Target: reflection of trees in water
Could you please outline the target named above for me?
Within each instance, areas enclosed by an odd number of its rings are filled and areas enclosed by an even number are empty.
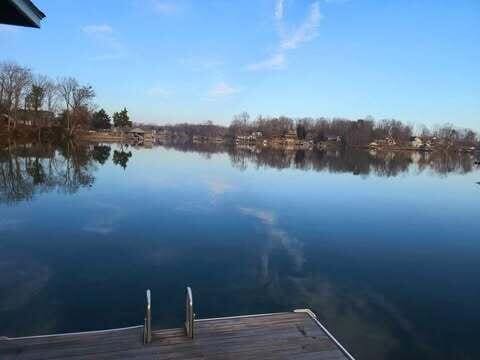
[[[233,149],[230,153],[232,164],[240,169],[244,169],[250,165],[258,167],[271,167],[280,169],[293,168],[308,170],[352,173],[356,175],[396,176],[408,171],[414,167],[419,171],[430,170],[437,174],[460,173],[467,173],[473,170],[473,159],[469,154],[449,153],[425,153],[403,152],[372,152],[360,150],[316,151],[308,151],[302,150],[292,151],[268,149]]]
[[[53,145],[45,144],[27,144],[12,146],[0,151],[0,202],[7,203],[13,203],[19,201],[32,199],[35,194],[56,190],[68,193],[73,193],[84,187],[92,185],[94,181],[93,173],[96,169],[96,162],[103,164],[108,158],[110,151],[110,147],[99,147],[69,142],[58,147]]]
[[[120,150],[114,150],[113,158],[113,162],[115,165],[119,165],[124,169],[126,169],[128,161],[132,156],[132,155],[131,151],[125,151],[125,148],[128,148],[128,145],[121,145]]]
[[[162,146],[186,152],[191,151],[206,154],[207,158],[215,153],[228,152],[233,166],[243,170],[251,166],[258,168],[273,168],[282,169],[295,168],[304,170],[327,171],[331,172],[350,173],[357,175],[396,176],[410,170],[420,172],[429,170],[436,174],[444,175],[451,173],[467,173],[473,170],[474,164],[474,159],[471,155],[454,152],[410,152],[406,151],[390,152],[377,152],[358,149],[343,149],[322,151],[316,150],[292,150],[257,147],[238,147],[205,143],[195,144],[187,143],[169,144]]]
[[[195,143],[182,141],[180,142],[168,142],[161,144],[163,148],[169,149],[173,149],[177,151],[186,152],[195,152],[200,154],[207,159],[211,158],[211,154],[222,153],[227,151],[226,145],[221,143],[206,143],[208,142]]]
[[[93,147],[92,156],[93,159],[99,163],[99,164],[104,165],[107,160],[109,159],[111,150],[111,147],[106,145],[98,145]]]

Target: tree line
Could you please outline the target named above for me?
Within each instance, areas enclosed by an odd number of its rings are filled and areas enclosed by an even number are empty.
[[[91,85],[81,83],[73,77],[61,77],[54,79],[44,75],[33,73],[31,69],[20,65],[14,62],[0,62],[0,113],[2,122],[6,122],[8,130],[16,129],[26,111],[33,114],[31,118],[33,127],[40,126],[37,122],[42,112],[47,112],[54,122],[64,129],[67,136],[72,136],[76,131],[89,128],[100,129],[108,129],[112,126],[110,116],[102,109],[96,111],[97,106],[94,102],[95,92]],[[113,126],[120,127],[128,127],[132,125],[126,107],[122,110],[113,114]]]
[[[414,136],[419,136],[422,140],[437,139],[446,145],[457,146],[478,146],[478,135],[471,129],[456,128],[450,124],[429,128],[423,125],[420,131],[414,131],[414,126],[394,119],[385,119],[378,121],[369,116],[364,119],[352,120],[341,118],[328,119],[324,117],[316,118],[301,118],[295,119],[283,116],[277,117],[269,117],[259,116],[255,119],[251,120],[248,113],[244,112],[235,116],[228,128],[228,134],[233,137],[238,136],[244,136],[260,131],[265,139],[284,136],[288,133],[294,132],[300,140],[306,140],[316,142],[326,141],[331,138],[338,138],[343,144],[351,146],[365,146],[379,139],[389,139],[398,144],[406,143]]]
[[[142,128],[160,131],[166,131],[178,141],[188,142],[195,136],[211,138],[223,138],[232,140],[240,136],[248,136],[252,134],[261,134],[261,139],[272,139],[276,137],[283,137],[288,134],[295,134],[299,140],[311,141],[317,143],[333,139],[346,146],[357,147],[366,147],[371,143],[379,140],[392,142],[399,145],[405,144],[411,141],[412,137],[418,137],[423,141],[433,141],[437,146],[450,147],[474,147],[479,145],[479,139],[477,133],[470,129],[457,128],[450,124],[441,125],[430,128],[423,126],[415,130],[414,126],[394,119],[387,119],[377,120],[369,116],[363,119],[353,120],[341,118],[292,118],[284,116],[276,117],[260,116],[252,120],[247,111],[234,116],[229,126],[215,125],[211,121],[201,124],[190,124],[186,123],[171,125],[153,125],[139,124]]]

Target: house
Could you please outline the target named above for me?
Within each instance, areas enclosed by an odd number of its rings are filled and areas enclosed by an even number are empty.
[[[396,144],[396,140],[389,136],[384,139],[378,139],[373,142],[376,143],[378,147],[395,146]]]
[[[414,136],[410,138],[410,143],[413,148],[420,148],[425,145],[424,144],[423,140],[420,137]]]
[[[263,133],[260,131],[255,131],[257,132],[253,132],[252,135],[255,138],[261,138],[263,137]]]
[[[55,117],[54,113],[50,111],[40,110],[36,111],[32,110],[18,109],[16,114],[18,121],[18,123],[29,126],[48,127],[55,125]]]
[[[144,141],[145,137],[145,131],[139,128],[135,128],[128,131],[128,139],[131,141],[139,142],[141,143]]]
[[[295,130],[289,130],[284,136],[285,140],[288,141],[297,141],[298,139],[298,138],[297,134]]]
[[[41,11],[29,0],[2,0],[0,3],[0,23],[4,24],[39,28],[40,26],[41,20],[45,18],[45,14]]]
[[[253,132],[249,135],[241,136],[236,136],[235,138],[235,142],[238,143],[252,143],[256,141],[258,139],[262,137],[262,132]]]
[[[134,128],[129,131],[129,134],[131,134],[143,136],[145,133],[146,132],[142,129],[138,128]]]

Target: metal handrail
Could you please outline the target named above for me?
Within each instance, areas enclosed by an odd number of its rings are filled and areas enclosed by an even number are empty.
[[[151,291],[148,289],[146,292],[146,313],[144,323],[144,337],[143,335],[144,344],[149,344],[151,341],[152,336],[151,321]]]
[[[194,337],[194,323],[195,315],[193,309],[193,300],[192,291],[190,287],[187,287],[186,290],[186,315],[185,326],[186,336],[193,339]]]

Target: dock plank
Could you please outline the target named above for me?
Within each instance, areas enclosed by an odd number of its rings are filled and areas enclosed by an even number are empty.
[[[146,359],[159,358],[169,360],[183,359],[198,360],[254,359],[339,360],[349,359],[308,313],[291,312],[253,316],[197,320],[195,324],[195,336],[193,340],[185,336],[184,329],[170,329],[153,331],[151,344],[144,345],[142,341],[142,327],[97,332],[55,335],[39,337],[16,338],[0,341],[0,359],[11,360],[62,359],[83,359],[87,358],[104,359]]]

